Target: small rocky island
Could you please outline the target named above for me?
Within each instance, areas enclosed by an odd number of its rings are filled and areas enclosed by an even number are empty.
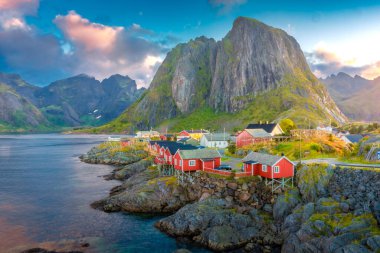
[[[255,252],[280,252],[284,253],[303,252],[343,253],[348,252],[357,253],[380,252],[380,172],[371,170],[359,170],[318,165],[296,166],[295,187],[273,193],[260,177],[238,178],[218,176],[196,171],[193,182],[179,183],[174,176],[161,176],[143,146],[125,147],[121,149],[108,144],[101,144],[82,156],[81,160],[88,163],[98,163],[114,165],[116,170],[105,178],[119,180],[123,183],[111,190],[109,196],[92,204],[92,207],[107,212],[116,212],[121,211],[137,213],[168,214],[155,224],[158,229],[176,238],[185,238],[214,251]]]

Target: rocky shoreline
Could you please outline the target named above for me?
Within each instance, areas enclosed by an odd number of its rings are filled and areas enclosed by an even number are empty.
[[[152,164],[152,160],[144,150],[135,150],[131,152],[112,152],[108,149],[96,147],[80,158],[85,162],[111,164],[116,166],[114,172],[107,178],[120,180],[123,184],[112,189],[109,196],[92,204],[92,207],[108,212],[126,211],[136,213],[171,214],[154,224],[158,229],[176,238],[186,238],[214,251],[255,252],[327,252],[380,252],[380,173],[368,170],[356,170],[313,165],[298,167],[296,175],[296,186],[284,192],[280,191],[273,194],[259,177],[243,179],[223,178],[199,172],[194,175],[192,183],[178,184],[175,177],[160,177],[158,171]]]

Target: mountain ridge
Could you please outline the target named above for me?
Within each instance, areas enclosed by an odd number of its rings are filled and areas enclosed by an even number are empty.
[[[353,77],[345,73],[341,72],[340,73],[331,75],[321,80],[329,91],[339,108],[349,117],[354,120],[375,121],[380,121],[380,112],[378,112],[378,105],[377,101],[380,96],[380,77],[370,80],[357,75]]]
[[[84,125],[99,125],[115,118],[139,97],[145,90],[145,88],[137,88],[136,82],[127,76],[123,76],[118,74],[113,75],[101,81],[85,74],[81,74],[64,79],[58,80],[45,87],[40,87],[32,85],[26,82],[17,74],[10,74],[0,73],[0,82],[3,86],[3,91],[7,90],[8,98],[10,93],[21,99],[30,107],[34,107],[34,111],[38,111],[42,118],[37,130],[44,129],[58,129],[64,127],[76,127]],[[36,125],[28,121],[21,123],[16,126],[9,116],[4,113],[0,119],[3,123],[3,128],[7,130],[12,130],[12,125],[21,130],[20,125],[27,130],[32,130]],[[12,115],[13,111],[3,102],[2,107],[3,111],[8,112]],[[22,111],[21,106],[17,107]]]
[[[216,120],[227,115],[236,122],[236,126],[241,126],[250,121],[265,120],[274,121],[284,117],[294,118],[298,124],[303,124],[308,113],[314,124],[320,121],[331,119],[335,121],[343,122],[347,119],[336,106],[325,88],[311,72],[301,49],[296,40],[279,29],[268,26],[255,19],[240,17],[235,20],[232,30],[222,40],[218,41],[202,36],[188,42],[179,44],[171,50],[157,71],[147,92],[118,118],[106,125],[94,130],[94,132],[121,131],[130,131],[134,128],[145,129],[152,127],[167,127],[171,129],[178,128],[169,121],[180,118],[185,122],[187,116],[211,110],[210,117]],[[266,108],[265,113],[259,115],[253,110],[252,105],[256,105],[259,112],[262,108]],[[297,110],[302,112],[302,120],[301,115],[296,115]],[[203,127],[210,123],[205,119]],[[261,99],[261,105],[256,103]],[[250,111],[253,116],[249,118]],[[275,107],[271,113],[271,107]]]

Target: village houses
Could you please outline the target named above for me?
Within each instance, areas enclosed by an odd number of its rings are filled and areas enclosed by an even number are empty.
[[[229,142],[231,139],[229,134],[225,133],[212,133],[208,134],[204,134],[201,138],[200,141],[200,145],[205,147],[214,148],[224,148],[228,147],[229,143]]]

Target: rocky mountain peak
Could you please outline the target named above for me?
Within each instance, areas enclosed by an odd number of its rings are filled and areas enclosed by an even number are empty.
[[[281,30],[269,26],[254,19],[240,17],[235,20],[232,28],[222,40],[218,41],[203,36],[178,45],[169,52],[157,72],[146,95],[118,118],[124,123],[128,121],[128,126],[146,129],[157,126],[162,122],[180,116],[184,118],[198,111],[209,110],[215,113],[228,113],[236,115],[256,104],[255,111],[248,113],[244,120],[253,121],[253,113],[257,114],[257,120],[275,120],[281,113],[282,117],[294,115],[303,121],[300,111],[305,115],[318,111],[316,118],[334,118],[338,121],[345,121],[344,117],[336,106],[323,86],[311,72],[301,49],[296,40]],[[265,94],[269,98],[257,105],[258,96]],[[263,114],[257,113],[257,106],[266,107]],[[273,110],[272,116],[268,117],[267,110]],[[278,105],[277,109],[273,109],[272,105]],[[237,121],[230,124],[239,124]]]

